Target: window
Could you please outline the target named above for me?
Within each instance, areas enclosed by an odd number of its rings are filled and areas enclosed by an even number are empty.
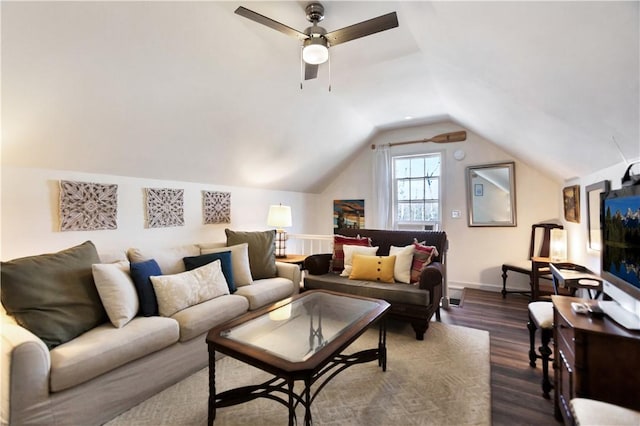
[[[393,207],[394,227],[398,229],[438,229],[440,221],[440,197],[441,153],[431,153],[426,155],[404,156],[393,157],[393,182],[394,186]]]

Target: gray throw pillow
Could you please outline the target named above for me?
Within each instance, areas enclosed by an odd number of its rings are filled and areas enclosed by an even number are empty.
[[[248,248],[249,264],[252,277],[254,280],[266,278],[272,278],[277,276],[275,252],[275,230],[251,232],[242,232],[225,229],[227,240],[227,246],[231,246],[244,243],[248,243]]]
[[[2,288],[1,300],[8,314],[12,315],[18,324],[35,334],[51,349],[74,338],[108,320],[105,310],[102,304],[92,276],[92,264],[101,263],[95,247],[91,240],[80,245],[55,253],[22,258],[2,263],[0,267]]]

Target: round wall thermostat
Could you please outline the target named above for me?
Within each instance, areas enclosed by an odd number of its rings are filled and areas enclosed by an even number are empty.
[[[453,156],[456,160],[460,161],[464,159],[466,154],[465,153],[462,149],[458,149],[454,151]]]

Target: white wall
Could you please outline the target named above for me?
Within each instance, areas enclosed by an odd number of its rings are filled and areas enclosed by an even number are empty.
[[[259,230],[270,229],[266,224],[269,205],[281,203],[292,206],[293,227],[286,229],[290,232],[301,232],[308,227],[306,207],[313,196],[301,193],[265,190],[186,182],[158,180],[41,169],[2,167],[1,249],[0,256],[3,260],[60,250],[91,239],[101,253],[134,247],[155,246],[174,246],[182,244],[225,240],[224,229],[228,227],[235,230]],[[117,230],[59,232],[59,180],[70,180],[118,185],[118,203]],[[184,226],[152,229],[144,227],[144,205],[143,188],[184,188]],[[201,190],[211,190],[231,192],[231,224],[203,225]]]
[[[497,290],[502,288],[501,265],[508,261],[528,259],[531,224],[546,221],[560,222],[561,208],[561,184],[505,152],[492,143],[467,130],[467,140],[463,142],[442,144],[415,144],[392,148],[392,155],[441,151],[443,155],[443,230],[447,232],[450,246],[448,254],[448,282],[451,289],[467,287]],[[467,166],[498,162],[514,160],[516,181],[517,227],[498,227],[472,228],[467,226],[465,170]],[[316,233],[333,233],[332,208],[334,199],[365,199],[365,225],[370,228],[377,222],[374,217],[376,201],[373,196],[372,171],[375,152],[367,145],[360,154],[320,195],[315,201],[316,221],[314,226]],[[377,135],[371,142],[375,144],[381,144],[427,138],[441,133],[466,129],[450,122],[386,131]],[[520,274],[512,274],[508,280],[510,288],[528,289],[528,280]],[[463,149],[467,156],[461,161],[455,161],[452,153],[457,149]],[[461,211],[461,217],[456,219],[450,217],[453,210]]]

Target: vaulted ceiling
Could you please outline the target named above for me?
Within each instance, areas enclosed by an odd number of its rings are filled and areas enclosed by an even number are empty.
[[[307,28],[303,2],[2,2],[2,163],[10,165],[309,192],[321,191],[337,169],[367,145],[371,137],[387,128],[450,120],[492,141],[516,157],[562,180],[585,175],[622,161],[640,158],[640,10],[638,1],[614,2],[325,2],[324,28],[331,31],[396,10],[400,27],[330,48],[330,65],[321,65],[318,79],[306,82],[301,90],[300,42],[233,13],[241,5],[299,30]]]

